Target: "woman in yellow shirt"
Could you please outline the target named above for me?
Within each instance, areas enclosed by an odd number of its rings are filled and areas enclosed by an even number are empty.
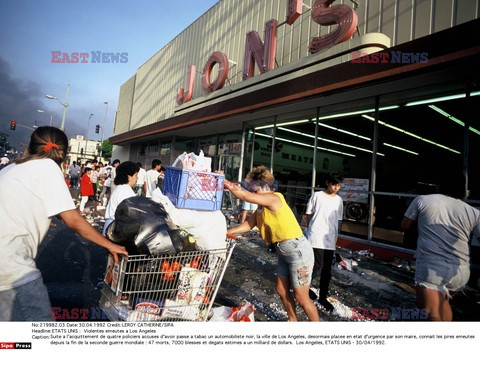
[[[275,192],[275,178],[265,166],[259,166],[252,170],[246,177],[251,191],[244,190],[240,185],[225,180],[225,188],[232,192],[238,199],[259,205],[257,209],[247,220],[235,227],[229,229],[228,233],[236,234],[250,231],[255,225],[259,228],[262,238],[267,245],[274,244],[278,256],[276,289],[287,312],[289,321],[297,321],[295,306],[295,300],[301,305],[310,321],[319,321],[318,311],[313,302],[309,297],[309,291],[314,261],[313,250],[303,233],[292,211],[281,193]],[[291,286],[293,290],[293,297],[290,291]]]

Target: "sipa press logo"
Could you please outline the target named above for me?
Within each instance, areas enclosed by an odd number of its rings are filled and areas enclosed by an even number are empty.
[[[51,63],[128,63],[128,52],[123,52],[117,53],[97,51],[85,52],[73,52],[71,53],[59,51],[51,51],[51,57],[52,55]]]
[[[0,342],[0,350],[3,349],[32,349],[32,343],[30,342]]]

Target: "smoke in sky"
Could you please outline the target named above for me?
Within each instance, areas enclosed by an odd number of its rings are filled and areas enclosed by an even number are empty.
[[[14,77],[9,64],[6,60],[0,57],[0,133],[7,135],[9,143],[18,150],[22,151],[28,143],[34,125],[39,126],[50,125],[50,120],[52,115],[52,126],[60,127],[63,109],[57,101],[55,111],[53,111],[51,105],[55,103],[45,104],[49,101],[44,96],[48,93],[43,91],[40,85],[31,81]],[[66,132],[68,137],[86,133],[85,125],[76,124],[74,116],[67,111],[67,117]],[[10,130],[10,121],[17,121],[17,126],[16,130]],[[43,109],[44,113],[38,112]]]

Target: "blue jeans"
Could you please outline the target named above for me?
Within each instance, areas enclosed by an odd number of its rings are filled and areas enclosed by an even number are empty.
[[[70,187],[73,188],[77,188],[78,186],[78,182],[79,178],[77,177],[70,177]]]
[[[37,279],[23,285],[4,291],[0,291],[0,321],[53,321],[51,306],[47,289],[43,282],[42,276]]]
[[[282,242],[274,243],[278,255],[277,272],[278,276],[289,276],[293,288],[310,285],[314,262],[314,256],[313,249],[307,239],[303,236],[301,237],[287,240]]]

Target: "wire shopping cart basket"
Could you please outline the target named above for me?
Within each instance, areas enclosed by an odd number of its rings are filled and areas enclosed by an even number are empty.
[[[100,302],[100,306],[107,318],[113,321],[207,321],[212,306],[235,245],[235,237],[228,236],[225,249],[184,252],[172,255],[157,256],[137,255],[121,259],[119,263],[114,263],[113,258],[109,256]]]

